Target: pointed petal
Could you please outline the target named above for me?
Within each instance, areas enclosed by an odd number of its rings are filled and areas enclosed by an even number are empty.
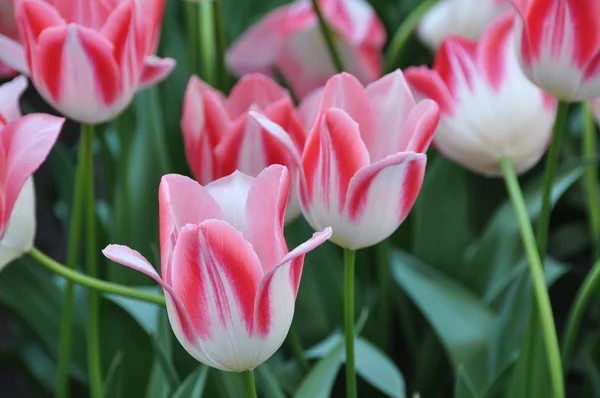
[[[241,172],[237,171],[227,176],[219,179],[209,184],[205,187],[220,207],[222,212],[221,218],[243,234],[245,237],[249,237],[248,223],[246,216],[246,204],[249,191],[254,183],[255,179]]]
[[[0,34],[0,62],[5,65],[23,74],[29,74],[24,47],[16,41],[12,39]]]
[[[442,112],[449,114],[453,114],[453,99],[446,85],[436,70],[431,70],[424,66],[418,67],[410,67],[405,70],[404,75],[412,88],[417,93],[419,97],[428,98],[437,102]]]
[[[174,247],[178,239],[181,228],[187,224],[198,224],[208,219],[222,217],[221,209],[207,190],[195,181],[187,177],[175,174],[162,176],[159,191],[160,239],[161,269],[162,277],[167,284],[171,284],[173,270],[171,266]]]
[[[258,288],[255,307],[254,323],[256,332],[259,337],[257,344],[257,363],[259,364],[265,361],[280,347],[288,333],[293,317],[296,297],[303,268],[305,254],[313,250],[330,238],[332,233],[329,227],[322,231],[314,233],[311,239],[299,246],[283,258],[278,266],[263,278]]]
[[[138,91],[159,83],[168,77],[175,67],[177,62],[171,58],[161,58],[154,56],[145,56],[140,83],[138,87]]]
[[[435,134],[440,118],[440,113],[438,104],[431,99],[426,99],[419,102],[410,112],[402,127],[402,136],[405,140],[408,139],[408,143],[403,140],[401,147],[402,151],[426,152]]]
[[[263,275],[260,263],[250,244],[245,239],[242,234],[229,224],[220,220],[208,220],[198,225],[188,225],[183,228],[176,244],[173,261],[177,265],[173,275],[173,288],[182,301],[190,316],[195,331],[201,342],[202,346],[209,357],[224,368],[237,371],[251,369],[255,367],[256,349],[251,340],[253,333],[254,302],[258,285]]]
[[[25,182],[38,168],[45,160],[57,139],[65,119],[43,114],[31,114],[20,118],[6,125],[2,132],[1,137],[7,160],[5,210],[9,215]]]
[[[18,76],[11,81],[0,86],[0,125],[17,119],[21,114],[19,101],[21,96],[29,84],[25,76]]]
[[[311,131],[316,121],[317,115],[321,101],[322,96],[324,88],[319,88],[314,90],[309,94],[303,98],[297,110],[299,118],[306,132]]]
[[[235,119],[244,114],[253,107],[263,110],[273,103],[285,98],[289,98],[288,92],[280,86],[272,79],[264,75],[254,73],[243,76],[233,88],[226,103],[226,106],[232,119]]]
[[[35,211],[35,197],[33,177],[29,177],[20,192],[11,213],[3,235],[0,239],[0,271],[11,262],[31,250],[33,246],[36,228]]]
[[[35,42],[36,40],[44,30],[50,27],[66,25],[66,22],[56,8],[44,1],[36,0],[27,0],[25,1],[20,1],[20,3],[16,9],[17,20],[22,22],[24,27],[25,35]]]
[[[343,229],[338,228],[334,232],[333,242],[341,241],[349,248],[355,250],[377,244],[393,233],[407,216],[413,205],[419,193],[423,180],[426,162],[426,155],[412,152],[405,152],[392,155],[359,171],[350,183],[348,198],[345,208],[345,215],[351,226]]]

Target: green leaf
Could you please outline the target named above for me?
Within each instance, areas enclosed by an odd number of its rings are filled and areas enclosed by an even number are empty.
[[[338,373],[344,361],[345,355],[344,343],[342,339],[330,350],[328,354],[319,361],[311,370],[307,376],[302,382],[294,395],[294,398],[326,398],[330,397],[330,393]]]
[[[187,398],[191,397],[196,398],[202,398],[203,394],[206,384],[208,373],[210,368],[207,366],[201,365],[188,376],[174,393],[173,398]]]
[[[167,314],[163,312],[158,318],[158,328],[157,332],[150,335],[150,341],[154,350],[155,358],[148,388],[148,398],[156,398],[169,397],[172,391],[175,391],[181,383],[178,376],[177,372],[172,363],[172,334]]]
[[[480,398],[467,374],[462,367],[458,369],[454,393],[454,398]]]
[[[257,381],[257,389],[259,389],[259,395],[269,398],[285,398],[286,396],[281,387],[276,377],[273,373],[268,362],[265,362],[256,368],[255,370]]]
[[[130,314],[132,318],[136,320],[139,325],[149,334],[156,334],[159,330],[159,316],[161,312],[161,308],[157,305],[113,294],[104,294],[104,297],[113,302]],[[151,293],[157,293],[161,292],[161,289],[155,286],[147,287],[136,287],[136,289],[142,290]]]
[[[356,371],[367,382],[389,396],[396,398],[405,398],[406,389],[403,376],[393,362],[378,348],[363,338],[356,338],[355,343]]]
[[[105,398],[118,398],[121,396],[122,372],[120,372],[120,366],[122,362],[122,357],[123,357],[121,352],[117,352],[112,360],[104,381],[103,388],[103,394]]]

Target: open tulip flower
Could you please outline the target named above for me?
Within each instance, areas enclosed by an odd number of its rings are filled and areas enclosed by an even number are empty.
[[[14,18],[13,0],[0,0],[0,35],[3,35],[12,40],[18,40],[19,35],[16,22]],[[0,62],[0,78],[13,76],[18,72]]]
[[[393,233],[407,216],[417,197],[423,181],[426,163],[426,151],[432,139],[439,120],[439,107],[434,101],[426,99],[416,103],[401,71],[397,70],[372,83],[365,88],[355,77],[346,73],[336,75],[329,80],[322,92],[319,104],[314,112],[315,118],[300,161],[302,170],[300,200],[303,214],[310,225],[318,231],[328,224],[333,228],[332,242],[344,248],[355,250],[373,245],[383,240]],[[274,135],[279,134],[274,130],[281,130],[276,124],[263,120],[263,126],[272,130]]]
[[[552,128],[556,114],[556,101],[550,96],[527,80],[520,68],[515,54],[512,36],[513,16],[509,14],[501,17],[486,29],[481,40],[477,42],[462,38],[450,38],[443,43],[436,56],[433,69],[424,66],[406,69],[406,77],[418,93],[439,102],[441,110],[441,120],[433,143],[442,154],[476,172],[486,175],[502,175],[500,159],[505,156],[511,159],[517,172],[522,173],[534,166],[545,152],[552,133]]]
[[[600,96],[600,18],[600,0],[578,0],[574,1],[556,0],[512,0],[519,16],[515,29],[518,56],[525,73],[531,81],[560,100],[571,101],[584,100]]]
[[[275,68],[281,72],[298,97],[303,97],[314,89],[324,85],[328,78],[335,73],[335,68],[322,36],[315,11],[310,0],[298,0],[291,4],[281,6],[267,15],[255,26],[251,28],[234,43],[227,53],[227,65],[230,70],[239,75],[255,72],[271,74]],[[378,78],[381,74],[382,62],[381,50],[386,40],[386,33],[384,27],[372,8],[365,0],[319,0],[319,4],[325,19],[334,32],[335,41],[347,71],[353,74],[364,83],[368,83]]]
[[[487,25],[510,8],[510,4],[509,0],[440,0],[427,12],[418,27],[418,34],[422,41],[432,48],[437,49],[443,40],[451,36],[460,36],[476,40],[479,39]]]
[[[131,101],[136,92],[165,78],[175,65],[174,60],[158,58],[154,55],[157,47],[165,0],[125,0],[103,1],[73,0],[14,0],[14,7],[22,45],[5,37],[0,37],[0,60],[23,73],[29,74],[34,85],[44,99],[66,116],[83,123],[98,123],[107,121],[118,115]]]
[[[110,245],[103,252],[109,259],[145,273],[158,282],[164,290],[170,323],[180,343],[193,357],[205,364],[222,370],[235,371],[251,370],[266,360],[280,347],[286,336],[292,321],[296,296],[303,267],[304,255],[332,236],[330,227],[319,233],[289,253],[283,234],[283,221],[290,188],[289,173],[284,166],[274,165],[267,168],[255,178],[236,172],[203,187],[195,181],[181,175],[168,175],[162,178],[159,190],[161,278],[149,262],[137,252],[124,246]]]
[[[282,164],[288,167],[292,176],[292,180],[296,180],[297,168],[290,151],[301,152],[305,142],[305,131],[297,117],[293,102],[288,92],[267,76],[256,74],[250,74],[241,78],[227,98],[195,76],[190,79],[184,98],[181,124],[188,163],[195,177],[202,185],[232,173],[237,170],[255,177],[266,167],[272,164]],[[291,148],[283,145],[266,130],[247,115],[250,110],[262,112],[272,120],[285,128],[294,144]],[[294,184],[286,218],[289,222],[301,213]]]
[[[0,269],[32,248],[35,234],[35,202],[34,187],[32,175],[47,157],[55,142],[65,119],[43,114],[33,114],[21,117],[19,109],[19,98],[27,86],[27,80],[21,76],[0,86],[0,161],[2,165],[0,177]]]

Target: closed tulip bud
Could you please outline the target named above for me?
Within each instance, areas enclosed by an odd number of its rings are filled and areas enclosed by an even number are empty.
[[[515,27],[515,36],[518,57],[526,76],[539,87],[561,100],[568,101],[584,100],[600,96],[600,18],[600,0],[578,0],[574,1],[554,0],[511,0],[519,13]]]
[[[42,97],[63,114],[81,123],[100,123],[114,118],[130,104],[136,92],[165,78],[175,65],[174,60],[157,58],[154,54],[157,48],[165,0],[129,0],[105,1],[69,0],[15,0],[14,5],[22,45],[5,37],[0,37],[0,60],[23,73],[27,73]]]
[[[336,72],[333,62],[322,37],[317,16],[310,0],[298,0],[290,4],[284,5],[272,11],[240,37],[227,52],[227,65],[230,70],[239,75],[256,72],[272,74],[275,68],[281,72],[297,96],[303,97],[314,89],[324,85],[328,78]],[[324,18],[334,33],[336,43],[346,69],[364,83],[368,83],[380,77],[382,66],[382,49],[386,40],[385,28],[366,0],[318,0]]]
[[[33,114],[25,116],[20,116],[18,100],[28,83],[24,77],[17,77],[13,81],[0,86],[0,161],[1,166],[0,182],[0,269],[30,250],[33,246],[35,234],[35,200],[33,179],[32,175],[46,158],[54,144],[63,125],[65,119],[43,114]]]
[[[517,172],[522,173],[534,166],[547,149],[556,113],[556,101],[530,82],[523,74],[516,58],[512,37],[513,15],[509,14],[501,17],[487,28],[479,42],[461,38],[450,38],[445,41],[436,55],[433,68],[421,67],[409,68],[406,72],[407,79],[419,94],[439,102],[441,110],[441,121],[434,140],[435,148],[447,157],[478,173],[490,176],[502,175],[500,161],[503,156],[511,159]]]
[[[238,172],[211,183],[204,187],[189,178],[177,175],[168,175],[162,178],[159,190],[161,278],[149,262],[137,252],[124,246],[110,245],[103,252],[109,259],[147,274],[161,285],[165,294],[170,323],[177,338],[190,355],[208,366],[227,371],[243,371],[253,369],[269,358],[282,344],[291,325],[305,254],[321,244],[331,236],[330,227],[316,234],[308,241],[289,253],[283,234],[283,221],[290,188],[289,174],[284,166],[276,165],[267,168],[255,178]]]

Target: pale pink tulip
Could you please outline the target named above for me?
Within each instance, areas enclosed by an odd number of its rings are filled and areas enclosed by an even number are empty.
[[[519,16],[515,25],[515,36],[519,60],[526,75],[531,81],[560,100],[571,101],[584,100],[600,96],[600,18],[600,0],[512,0]]]
[[[110,245],[103,252],[109,259],[147,274],[160,284],[165,294],[169,319],[174,332],[182,346],[198,361],[218,369],[230,371],[251,370],[266,360],[280,347],[286,336],[292,321],[296,297],[303,267],[304,255],[332,236],[330,227],[319,233],[289,253],[283,234],[283,222],[289,191],[289,174],[284,166],[275,165],[267,168],[255,178],[236,172],[204,187],[184,176],[170,175],[163,177],[159,190],[161,278],[148,261],[137,252],[124,246]]]
[[[479,42],[461,38],[450,38],[443,43],[436,56],[433,69],[424,66],[410,68],[404,73],[417,92],[438,102],[441,109],[441,122],[434,141],[436,148],[447,157],[478,173],[493,176],[502,175],[500,159],[505,156],[512,160],[518,173],[522,173],[534,166],[546,151],[556,113],[556,101],[530,82],[523,73],[518,62],[512,37],[513,15],[509,14],[500,18],[487,28]]]
[[[300,153],[304,145],[305,132],[296,114],[293,102],[287,91],[270,78],[259,74],[251,74],[243,77],[232,90],[228,98],[194,76],[190,79],[184,98],[181,126],[183,133],[187,160],[194,176],[202,185],[232,173],[237,170],[255,177],[266,167],[272,164],[282,164],[288,167],[295,182],[297,174],[297,168],[289,151]],[[260,112],[282,126],[289,134],[294,145],[290,148],[282,144],[252,119],[248,117],[248,112],[253,110]],[[300,214],[299,204],[297,199],[296,184],[294,185],[286,219],[291,220]]]
[[[160,59],[155,56],[165,0],[122,0],[100,1],[76,0],[15,0],[15,13],[23,46],[7,37],[0,36],[0,60],[23,73],[28,73],[34,85],[44,99],[66,116],[83,123],[100,123],[116,117],[131,101],[136,92],[165,78],[174,67],[175,61],[171,59]]]
[[[318,25],[318,20],[310,0],[298,0],[291,4],[281,6],[267,15],[256,25],[251,28],[234,43],[227,53],[227,64],[230,70],[239,75],[255,72],[270,74],[276,69],[280,71],[298,97],[303,97],[314,89],[323,85],[336,71]],[[364,83],[368,83],[380,77],[382,67],[382,48],[386,40],[386,32],[381,22],[372,8],[365,0],[320,0],[319,3],[325,19],[334,32],[335,41],[341,55],[345,69]]]
[[[44,114],[33,114],[21,117],[19,109],[19,98],[27,86],[27,80],[21,76],[10,82],[0,86],[0,164],[2,164],[0,176],[0,270],[15,259],[32,249],[35,233],[35,202],[34,187],[32,175],[46,158],[54,144],[62,127],[64,119]]]

